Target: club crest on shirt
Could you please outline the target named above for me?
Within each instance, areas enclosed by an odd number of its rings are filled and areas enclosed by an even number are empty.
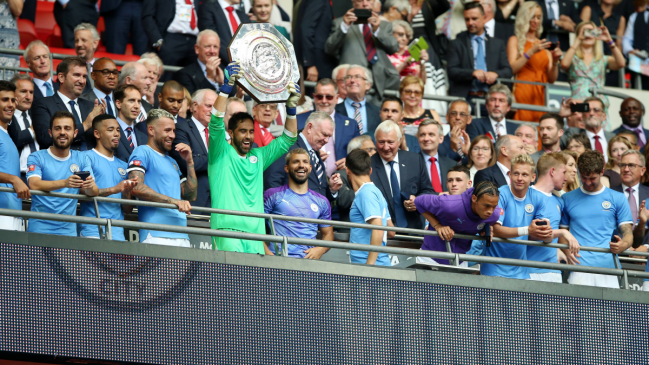
[[[314,212],[318,212],[318,206],[316,204],[312,203],[310,206],[311,210]]]
[[[126,170],[124,170],[124,169],[120,167],[119,169],[118,167],[118,171],[121,176],[125,176],[126,174]]]
[[[80,171],[79,166],[77,164],[73,164],[71,165],[70,166],[70,171],[74,173]]]
[[[484,223],[480,223],[477,227],[478,230],[482,230],[483,229],[485,225]]]
[[[257,156],[251,156],[250,158],[250,162],[254,164],[257,163],[258,159]]]
[[[528,213],[532,213],[534,210],[534,206],[531,204],[527,204],[525,207],[525,211]]]
[[[35,171],[35,165],[31,164],[33,165],[29,165],[29,171]]]
[[[605,202],[602,202],[602,207],[606,210],[610,209],[611,207],[611,202],[607,201],[603,201]]]

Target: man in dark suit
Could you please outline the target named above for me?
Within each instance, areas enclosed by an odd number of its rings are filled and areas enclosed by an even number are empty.
[[[444,139],[442,126],[435,120],[429,119],[423,121],[419,124],[417,136],[421,150],[421,154],[426,164],[426,169],[429,175],[432,186],[436,193],[440,193],[448,190],[446,182],[449,169],[456,165],[457,162],[439,153],[438,149]]]
[[[48,47],[41,40],[35,40],[28,45],[24,52],[23,56],[33,76],[34,90],[34,100],[44,97],[53,95],[59,89],[59,84],[54,82],[50,74],[51,68],[50,52]]]
[[[397,90],[399,83],[399,74],[387,56],[393,54],[399,50],[398,42],[392,34],[392,24],[386,21],[381,21],[378,14],[373,11],[371,17],[367,20],[367,24],[356,24],[357,19],[353,9],[372,9],[373,2],[365,0],[352,0],[353,6],[342,18],[334,19],[331,26],[330,34],[325,44],[325,52],[331,56],[338,58],[341,64],[361,65],[371,70],[369,74],[375,77],[368,82],[374,85],[380,101],[383,95],[383,90],[388,89]]]
[[[331,116],[335,124],[335,129],[334,134],[320,152],[322,157],[323,152],[327,154],[325,161],[327,175],[330,176],[334,172],[343,168],[344,166],[348,143],[355,137],[360,135],[356,121],[340,113],[336,113],[335,109],[338,96],[338,88],[336,83],[330,79],[326,78],[318,81],[315,88],[314,96],[315,110],[324,112]],[[298,130],[303,129],[311,112],[308,112],[297,115]]]
[[[331,78],[333,69],[338,63],[335,58],[325,53],[325,44],[329,34],[333,18],[332,5],[328,0],[309,0],[308,7],[306,2],[301,5],[298,11],[298,16],[296,20],[297,26],[296,31],[294,31],[294,45],[297,59],[304,69],[306,80],[314,82],[324,78]]]
[[[620,162],[620,175],[622,184],[612,188],[614,190],[624,194],[629,204],[634,224],[634,242],[633,247],[637,248],[643,240],[646,233],[647,219],[649,219],[649,214],[646,200],[649,199],[649,188],[640,183],[642,177],[646,171],[645,164],[646,162],[643,154],[635,150],[630,150],[623,153]]]
[[[186,163],[182,158],[179,153],[175,151],[175,146],[179,143],[184,143],[190,146],[191,148],[198,185],[197,196],[195,202],[190,202],[192,206],[207,207],[211,207],[211,199],[209,182],[208,177],[208,150],[209,132],[208,127],[211,117],[212,108],[218,95],[213,91],[208,89],[202,89],[197,92],[191,105],[192,118],[188,120],[179,121],[176,125],[175,137],[172,150],[170,155],[177,161],[182,172],[186,174]]]
[[[154,100],[148,101],[144,99],[144,90],[148,89],[152,82],[149,76],[149,71],[144,64],[137,62],[129,62],[122,67],[119,79],[119,85],[133,85],[137,87],[141,94],[142,98],[140,112],[136,120],[136,128],[139,128],[142,133],[147,134],[146,127],[146,120],[148,112],[153,108],[152,104]]]
[[[645,110],[643,104],[635,98],[629,97],[622,102],[619,113],[622,120],[622,125],[614,131],[615,135],[623,130],[633,131],[637,137],[637,144],[642,151],[649,140],[649,130],[643,128],[642,123]]]
[[[241,0],[205,0],[201,6],[198,19],[198,25],[200,30],[210,29],[214,31],[218,34],[221,44],[228,45],[237,29],[240,24],[250,23],[250,19],[244,11],[240,10],[238,5]],[[224,61],[220,63],[219,68],[224,69],[227,65],[229,58],[227,51],[227,47],[223,46],[219,51],[219,58]]]
[[[142,25],[142,1],[102,0],[100,7],[100,14],[103,16],[105,24],[104,37],[104,42],[107,52],[117,54],[124,54],[128,43],[131,43],[133,48],[133,54],[139,56],[146,52],[148,42]]]
[[[181,3],[173,0],[143,0],[142,11],[142,25],[148,39],[149,49],[156,51],[165,65],[186,66],[196,59],[193,49],[199,29],[197,23],[196,0],[188,0]]]
[[[477,172],[474,178],[473,186],[477,187],[482,181],[490,181],[498,186],[511,185],[511,180],[509,174],[511,167],[511,162],[514,157],[519,154],[526,154],[523,141],[519,137],[512,135],[504,135],[496,143],[495,147],[497,155],[497,162],[492,166],[484,169]]]
[[[224,79],[223,71],[220,67],[222,62],[219,56],[220,46],[220,40],[218,35],[209,28],[200,32],[197,38],[197,42],[194,48],[197,55],[197,60],[173,74],[173,79],[181,84],[192,94],[197,90],[202,89],[209,89],[219,91]]]
[[[479,118],[473,119],[471,124],[466,129],[471,140],[479,135],[487,135],[495,143],[498,138],[505,134],[514,135],[518,125],[511,122],[508,123],[505,117],[510,110],[513,99],[511,92],[507,86],[502,84],[497,84],[490,87],[486,95],[486,109],[488,117],[484,118]]]
[[[158,96],[159,108],[164,110],[173,115],[175,123],[184,122],[187,120],[178,115],[181,106],[185,97],[183,86],[174,80],[170,80],[165,82],[162,88],[161,92]]]
[[[101,58],[95,61],[91,76],[94,81],[94,87],[92,90],[81,95],[81,98],[93,102],[97,99],[106,103],[106,113],[112,116],[117,116],[114,101],[115,103],[113,91],[117,86],[119,74],[117,67],[111,59],[107,58]]]
[[[312,113],[307,120],[306,125],[302,131],[298,136],[296,142],[289,150],[297,148],[301,148],[309,152],[312,169],[308,177],[310,189],[325,197],[332,203],[336,200],[338,190],[342,187],[342,182],[339,175],[332,175],[331,179],[327,178],[325,166],[319,152],[333,135],[334,131],[334,123],[330,116],[324,112],[317,111]],[[271,166],[264,171],[264,190],[277,187],[282,186],[288,183],[288,175],[283,168],[286,164],[285,155],[276,160]]]
[[[52,145],[53,139],[49,132],[51,116],[58,111],[69,111],[74,117],[78,132],[72,143],[71,148],[77,150],[87,150],[86,141],[94,141],[92,134],[92,121],[96,115],[105,113],[106,105],[98,101],[92,102],[80,98],[86,84],[87,74],[86,61],[78,57],[70,57],[61,61],[57,68],[57,76],[61,87],[54,96],[37,99],[34,103],[32,108],[33,126],[37,141],[42,149]]]
[[[496,22],[495,19],[496,4],[495,0],[481,0],[480,3],[483,7],[485,14],[485,31],[489,37],[499,39],[503,41],[505,45],[506,45],[510,37],[515,34],[513,24],[506,23],[502,22]]]
[[[391,121],[385,121],[377,127],[375,135],[377,152],[372,158],[372,167],[371,180],[382,193],[388,203],[390,215],[395,226],[419,229],[424,228],[424,219],[417,211],[414,204],[415,197],[424,194],[435,194],[427,169],[426,164],[421,154],[399,150],[399,142],[401,138],[401,131],[398,125]]]
[[[470,101],[474,98],[484,98],[489,86],[495,83],[497,78],[510,78],[513,74],[507,57],[505,44],[501,39],[488,37],[484,31],[485,15],[482,5],[477,2],[470,2],[465,5],[464,18],[468,30],[457,35],[456,39],[450,42],[447,61],[448,65],[448,74],[450,83],[449,94],[465,98]]]
[[[18,150],[20,158],[20,164],[21,178],[26,184],[27,162],[27,158],[32,152],[36,152],[39,148],[32,125],[31,110],[33,99],[33,94],[34,86],[30,76],[26,74],[15,73],[11,81],[16,87],[15,93],[16,103],[16,109],[13,115],[12,120],[8,127],[8,132],[10,137]]]
[[[115,103],[117,114],[116,119],[120,127],[120,141],[115,156],[119,159],[128,162],[131,154],[135,148],[140,145],[145,145],[148,141],[148,134],[135,127],[136,120],[140,114],[142,96],[139,89],[133,85],[120,85],[114,90],[115,99]]]
[[[348,69],[345,78],[345,82],[347,93],[347,98],[341,103],[336,105],[335,109],[336,113],[347,116],[357,122],[361,134],[368,134],[373,136],[374,132],[381,121],[379,108],[375,105],[367,102],[366,94],[372,86],[372,79],[371,72],[364,67],[358,66],[353,66]]]
[[[98,0],[60,0],[55,2],[53,11],[55,19],[61,31],[61,35],[63,42],[63,46],[66,48],[74,48],[74,28],[81,23],[89,23],[96,26],[99,19],[99,15],[95,7]]]
[[[566,52],[570,46],[569,33],[575,31],[576,24],[581,22],[580,16],[581,10],[578,3],[572,1],[560,0],[540,0],[538,1],[543,13],[543,33],[540,37],[546,39],[551,42],[559,42],[562,51]],[[567,79],[564,73],[560,73],[564,78]]]

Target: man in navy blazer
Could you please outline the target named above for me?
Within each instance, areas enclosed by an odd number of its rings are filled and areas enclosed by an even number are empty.
[[[505,115],[510,111],[513,100],[513,96],[508,87],[502,84],[496,84],[489,88],[485,98],[488,117],[473,119],[471,123],[466,127],[466,131],[472,141],[477,135],[488,135],[494,143],[499,137],[506,134],[514,135],[518,125],[511,122],[507,122]]]
[[[347,92],[347,98],[341,103],[335,106],[335,112],[348,116],[350,119],[355,120],[356,108],[359,111],[362,123],[362,130],[361,134],[366,134],[373,136],[377,126],[381,123],[379,107],[367,101],[366,94],[372,86],[372,79],[371,72],[365,67],[352,65],[347,71],[345,78],[345,84]]]
[[[509,172],[511,168],[511,161],[516,155],[526,153],[522,139],[514,135],[504,135],[496,143],[495,147],[497,156],[497,162],[493,165],[477,172],[474,178],[473,186],[477,187],[482,181],[490,181],[499,187],[506,185],[510,185],[511,179],[510,181]]]
[[[329,0],[310,0],[304,2],[299,6],[296,24],[298,28],[294,32],[294,44],[297,60],[303,66],[306,80],[311,81],[316,81],[323,78],[332,78],[332,72],[334,68],[338,63],[335,58],[325,53],[325,44],[330,32],[333,16],[332,5]]]
[[[99,11],[105,22],[105,29],[103,33],[104,42],[107,52],[117,54],[124,54],[129,41],[133,47],[133,54],[138,56],[146,52],[147,44],[147,37],[141,35],[145,32],[142,26],[142,1],[102,0]]]
[[[221,44],[218,34],[209,28],[199,33],[194,48],[197,55],[197,60],[173,74],[173,80],[177,81],[185,87],[192,96],[195,91],[202,89],[210,89],[218,92],[223,83],[224,75],[219,65],[227,61],[219,58],[219,52],[221,48]]]
[[[141,145],[145,145],[148,141],[148,135],[145,130],[143,131],[136,127],[135,123],[140,113],[142,99],[140,89],[133,85],[119,85],[113,92],[117,114],[116,120],[120,126],[120,141],[115,156],[122,161],[128,162],[129,158],[135,147]],[[146,125],[143,121],[141,124]]]
[[[637,138],[639,148],[642,151],[649,140],[649,130],[643,128],[642,122],[645,110],[643,104],[635,98],[629,97],[622,102],[619,113],[622,120],[622,125],[614,131],[615,135],[624,130],[628,130],[635,133]]]
[[[343,167],[347,153],[347,147],[350,141],[355,137],[361,135],[356,121],[342,114],[336,113],[335,109],[338,97],[338,86],[334,80],[327,78],[322,78],[316,85],[314,95],[315,110],[329,114],[333,118],[335,126],[334,134],[327,144],[325,148],[329,154],[325,162],[328,172],[340,170],[337,165]],[[303,129],[309,116],[313,112],[308,112],[297,115],[298,130]]]
[[[198,184],[196,201],[190,202],[192,206],[205,207],[211,207],[211,197],[208,176],[208,138],[209,134],[208,127],[211,117],[212,107],[218,95],[213,91],[208,89],[203,89],[198,91],[194,98],[191,106],[192,116],[189,120],[179,121],[176,125],[175,137],[170,155],[177,161],[182,172],[186,173],[186,163],[177,151],[175,151],[175,146],[180,143],[185,143],[191,147],[194,164]]]
[[[304,128],[298,135],[296,143],[288,149],[301,148],[309,152],[312,169],[308,179],[309,189],[314,191],[325,197],[332,203],[335,201],[338,195],[338,191],[342,186],[342,181],[339,175],[332,175],[331,179],[327,179],[326,169],[324,163],[320,155],[320,151],[323,147],[333,135],[334,131],[334,123],[330,116],[323,112],[318,111],[312,113],[308,119]],[[279,158],[269,167],[264,172],[264,190],[277,187],[282,186],[288,183],[288,175],[283,168],[286,164],[285,155]]]
[[[443,129],[440,123],[434,120],[429,119],[421,122],[418,127],[417,137],[421,151],[419,152],[423,158],[426,165],[426,169],[431,180],[431,184],[436,193],[447,192],[448,188],[446,183],[448,172],[452,167],[459,163],[443,155],[439,150],[442,142],[445,138],[443,134]]]
[[[186,121],[186,119],[179,116],[180,109],[185,97],[183,86],[176,81],[170,80],[163,84],[161,91],[158,95],[159,108],[169,112],[174,118],[174,122],[178,123],[182,121]]]
[[[371,180],[382,193],[388,204],[390,216],[395,226],[419,229],[424,229],[424,219],[417,211],[414,205],[415,197],[424,194],[435,194],[426,166],[422,155],[406,151],[399,150],[401,135],[400,127],[392,121],[385,121],[377,127],[375,134],[377,153],[371,158],[372,164]]]
[[[52,145],[53,139],[49,133],[50,119],[53,114],[58,111],[69,111],[75,116],[77,134],[73,141],[71,148],[75,150],[85,150],[94,147],[94,137],[92,137],[92,121],[96,115],[105,113],[105,103],[91,102],[80,97],[86,85],[87,71],[85,59],[77,57],[70,57],[63,60],[57,67],[57,72],[60,88],[53,96],[35,100],[32,107],[33,127],[36,137],[41,149],[45,149]],[[90,145],[86,147],[86,141],[93,141]]]
[[[59,88],[59,84],[53,81],[50,74],[51,68],[49,47],[39,40],[35,40],[28,45],[23,54],[24,59],[33,75],[34,93],[34,100],[53,95]]]
[[[179,3],[173,0],[143,0],[142,5],[141,18],[141,22],[148,41],[148,49],[155,50],[165,65],[180,66],[186,66],[196,59],[193,49],[199,29],[197,22],[191,29],[191,20],[195,20],[198,15],[198,0],[190,0],[192,16],[185,18],[181,16],[183,7],[187,6],[185,2]],[[174,23],[173,31],[169,31],[170,27]]]
[[[223,46],[220,48],[219,55],[222,61],[220,66],[223,70],[227,66],[229,58],[227,50],[227,46],[230,42],[234,33],[240,24],[250,23],[250,19],[246,13],[238,8],[240,0],[205,0],[201,6],[198,15],[198,26],[200,30],[211,29],[217,33]],[[232,16],[236,19],[238,24],[234,25],[230,23],[230,11],[232,12]]]
[[[640,183],[642,177],[646,170],[645,166],[646,162],[643,154],[635,150],[630,150],[623,153],[620,161],[620,165],[630,165],[620,169],[620,175],[622,184],[611,188],[614,190],[623,193],[629,204],[634,220],[634,224],[638,224],[634,228],[634,242],[633,247],[638,247],[645,237],[647,222],[641,213],[642,203],[649,204],[646,200],[649,199],[649,188]],[[630,193],[634,194],[631,199]],[[635,165],[632,169],[631,165]]]

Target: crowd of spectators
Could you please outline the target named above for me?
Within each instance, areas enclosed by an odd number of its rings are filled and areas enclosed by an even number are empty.
[[[0,193],[2,208],[21,209],[20,200],[31,197],[28,189],[173,203],[177,210],[139,206],[138,215],[141,222],[187,225],[186,214],[197,206],[372,224],[378,229],[350,229],[350,242],[384,246],[393,233],[379,229],[386,226],[436,230],[441,237],[427,236],[421,249],[446,251],[445,239],[455,252],[613,268],[613,255],[579,251],[580,245],[610,248],[615,254],[628,249],[647,252],[644,241],[649,212],[644,201],[649,194],[645,147],[649,133],[643,126],[644,105],[631,97],[620,106],[621,127],[610,132],[608,99],[591,96],[589,89],[611,84],[610,72],[626,67],[626,56],[648,48],[649,13],[644,2],[629,0],[573,3],[550,1],[353,0],[349,1],[297,0],[290,15],[273,0],[182,0],[102,1],[100,7],[58,0],[54,9],[65,46],[74,48],[77,55],[61,60],[51,78],[50,50],[43,41],[32,41],[22,55],[32,74],[14,72],[9,81],[0,81],[0,124],[1,184],[16,189],[16,194]],[[237,64],[230,62],[226,47],[241,23],[270,22],[294,45],[302,82],[288,87],[291,97],[284,103],[255,103],[235,82],[242,74]],[[0,217],[1,228],[94,238],[102,236],[97,227],[61,222]],[[512,79],[545,83],[568,80],[573,96],[563,100],[558,114],[513,109],[514,103],[546,105],[544,86],[520,83],[512,89],[497,80]],[[453,238],[454,234],[485,234],[485,226],[493,226],[493,236],[567,243],[569,250],[498,243],[483,247],[475,241]],[[482,275],[560,282],[556,272],[499,265],[482,265]],[[332,226],[282,221],[275,234],[333,241]],[[213,214],[212,228],[247,233],[266,233],[263,220]],[[224,237],[214,239],[214,249],[273,254],[277,247],[260,242]],[[76,215],[76,200],[33,195],[32,211]],[[81,216],[122,219],[134,206],[105,203],[81,203]],[[188,235],[141,229],[140,242],[190,247]],[[569,283],[619,288],[614,276],[571,273]],[[118,66],[112,57],[95,58],[100,40],[112,53],[123,53],[128,42],[141,59]],[[386,254],[351,251],[351,262],[390,266],[391,261]],[[290,245],[289,256],[319,260],[327,248]],[[23,5],[13,0],[0,1],[0,15],[14,22]],[[424,95],[448,94],[459,98],[449,103],[424,99]],[[414,57],[410,52],[414,39],[429,44]],[[354,9],[371,9],[371,17],[360,20]],[[100,14],[107,25],[101,36],[95,27]],[[419,257],[419,262],[437,265],[449,262]],[[123,231],[113,230],[113,239],[124,239]],[[300,87],[303,81],[317,82],[314,88]],[[165,71],[163,66],[181,66],[177,72]],[[473,117],[480,107],[483,117]]]

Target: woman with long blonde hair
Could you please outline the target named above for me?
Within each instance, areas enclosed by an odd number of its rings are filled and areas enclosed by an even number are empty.
[[[543,31],[543,14],[540,5],[533,1],[527,1],[520,6],[516,16],[515,27],[515,35],[510,38],[507,45],[507,53],[511,68],[517,80],[545,83],[553,83],[558,79],[559,61],[562,55],[561,49],[556,44],[552,51],[548,50],[553,44],[539,37]],[[517,103],[539,105],[546,105],[544,86],[518,83],[513,90]],[[538,121],[543,113],[524,110],[519,110],[513,119],[525,121]]]
[[[577,166],[578,154],[572,151],[564,150],[560,153],[562,153],[567,157],[566,172],[567,181],[564,185],[563,192],[567,193],[576,189],[580,187],[581,185],[578,175]]]
[[[585,99],[591,95],[590,88],[602,88],[605,82],[606,68],[615,71],[625,67],[625,59],[620,49],[613,40],[606,26],[597,27],[592,21],[583,21],[577,27],[575,32],[577,36],[573,44],[568,50],[561,62],[562,69],[567,71],[573,99]],[[602,42],[607,44],[611,51],[612,55],[608,56],[603,55],[603,47]],[[607,109],[610,102],[606,96],[600,95]]]

